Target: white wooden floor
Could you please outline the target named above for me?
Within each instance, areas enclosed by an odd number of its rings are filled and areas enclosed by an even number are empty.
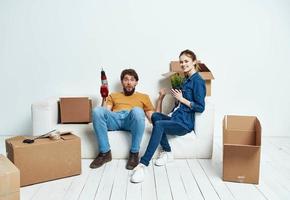
[[[93,170],[88,167],[91,160],[82,159],[82,174],[79,176],[71,177],[25,187],[21,187],[21,200],[58,200],[62,199],[69,200],[79,199],[84,200],[104,200],[108,199],[115,200],[169,200],[204,199],[208,200],[221,199],[239,199],[243,200],[276,199],[290,200],[290,137],[267,137],[263,139],[261,165],[260,184],[256,185],[227,182],[223,182],[221,178],[222,172],[222,159],[221,138],[215,138],[213,159],[198,159],[176,160],[165,167],[158,167],[151,165],[148,169],[148,175],[142,184],[134,184],[129,182],[131,172],[125,169],[126,160],[114,160],[101,168]],[[5,154],[4,137],[0,137],[0,153]]]

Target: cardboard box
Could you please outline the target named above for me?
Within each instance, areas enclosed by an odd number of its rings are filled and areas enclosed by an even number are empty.
[[[226,115],[223,120],[223,180],[237,182],[259,184],[260,157],[261,145],[261,126],[259,121],[257,117],[253,116],[240,116]]]
[[[0,200],[19,200],[20,198],[19,187],[20,189],[20,173],[18,168],[8,159],[3,155],[0,154]]]
[[[60,118],[60,123],[89,123],[92,121],[91,118],[92,103],[90,99],[87,97],[68,97],[66,98],[60,98],[59,108]]]
[[[80,138],[72,134],[68,134],[66,135],[62,135],[60,140],[52,140],[48,138],[44,138],[35,140],[35,142],[31,144],[23,143],[23,140],[30,137],[19,136],[7,139],[6,142],[6,147],[7,157],[17,166],[20,171],[20,185],[23,186],[47,181],[80,174],[81,172],[81,149]]]
[[[215,79],[212,73],[207,67],[205,64],[201,63],[199,63],[199,65],[201,69],[199,73],[204,80],[205,80],[206,84],[206,96],[211,96],[211,80]],[[168,77],[169,77],[176,73],[183,75],[183,71],[179,63],[179,61],[171,61],[170,66],[170,72],[163,74],[163,76]]]

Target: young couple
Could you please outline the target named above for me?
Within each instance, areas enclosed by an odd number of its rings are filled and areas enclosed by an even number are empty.
[[[159,144],[161,145],[162,151],[156,160],[154,165],[163,166],[168,162],[173,160],[173,155],[166,134],[182,136],[190,132],[194,129],[195,116],[195,112],[203,112],[205,105],[205,94],[206,96],[205,82],[198,73],[199,70],[195,53],[189,50],[185,50],[180,53],[179,58],[180,65],[186,77],[181,90],[177,90],[171,89],[171,94],[179,103],[174,109],[170,116],[160,113],[163,99],[165,96],[164,88],[160,90],[157,104],[155,112],[152,104],[148,95],[136,92],[135,89],[139,79],[137,73],[132,69],[127,69],[123,70],[120,77],[123,88],[123,92],[113,93],[108,96],[106,100],[106,104],[102,107],[96,107],[93,111],[93,125],[99,145],[99,154],[90,165],[91,168],[97,168],[112,160],[112,156],[108,139],[108,130],[124,130],[129,131],[132,135],[132,139],[128,162],[126,168],[130,170],[134,170],[131,178],[131,182],[136,183],[143,182],[147,165],[148,166],[151,159]],[[145,116],[153,123],[153,127],[150,141],[144,154],[139,161],[139,150],[141,141],[145,127]]]

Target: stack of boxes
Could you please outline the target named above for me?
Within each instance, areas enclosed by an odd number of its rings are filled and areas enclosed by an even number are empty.
[[[7,157],[0,155],[0,200],[20,200],[20,187],[52,180],[81,174],[81,143],[80,138],[69,132],[68,133],[59,135],[59,137],[52,138],[46,137],[35,139],[30,136],[26,137],[22,136],[13,137],[6,140],[6,147]],[[74,98],[61,98],[59,105],[59,123],[87,123],[91,122],[91,99],[84,97]],[[23,141],[27,139],[32,139],[30,144]]]
[[[20,171],[20,186],[24,186],[47,181],[62,178],[69,176],[77,175],[81,173],[81,161],[80,138],[72,134],[61,135],[61,139],[56,140],[52,140],[48,138],[43,138],[35,140],[33,144],[23,143],[23,141],[28,137],[19,136],[11,138],[6,140],[6,148],[7,156],[17,167]]]
[[[33,139],[33,137],[29,136],[28,137],[20,136],[13,137],[6,140],[6,146],[7,158],[1,155],[0,158],[0,200],[5,199],[19,199],[19,186],[25,186],[33,184],[80,174],[81,172],[81,143],[80,138],[71,133],[69,133],[60,135],[60,138],[54,139],[48,137],[36,139],[31,143],[22,142],[26,139]],[[59,123],[87,123],[91,122],[91,101],[86,97],[77,97],[73,98],[61,98],[59,105]],[[13,196],[13,198],[7,197],[8,195]]]
[[[20,173],[18,168],[8,159],[4,156],[0,154],[0,200],[19,200],[20,198],[20,192],[19,194],[20,186]]]

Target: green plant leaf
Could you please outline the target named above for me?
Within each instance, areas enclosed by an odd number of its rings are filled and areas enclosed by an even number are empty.
[[[176,73],[177,74],[172,75],[170,78],[171,81],[171,85],[173,89],[181,89],[182,84],[183,84],[184,79],[185,78],[180,75]]]

